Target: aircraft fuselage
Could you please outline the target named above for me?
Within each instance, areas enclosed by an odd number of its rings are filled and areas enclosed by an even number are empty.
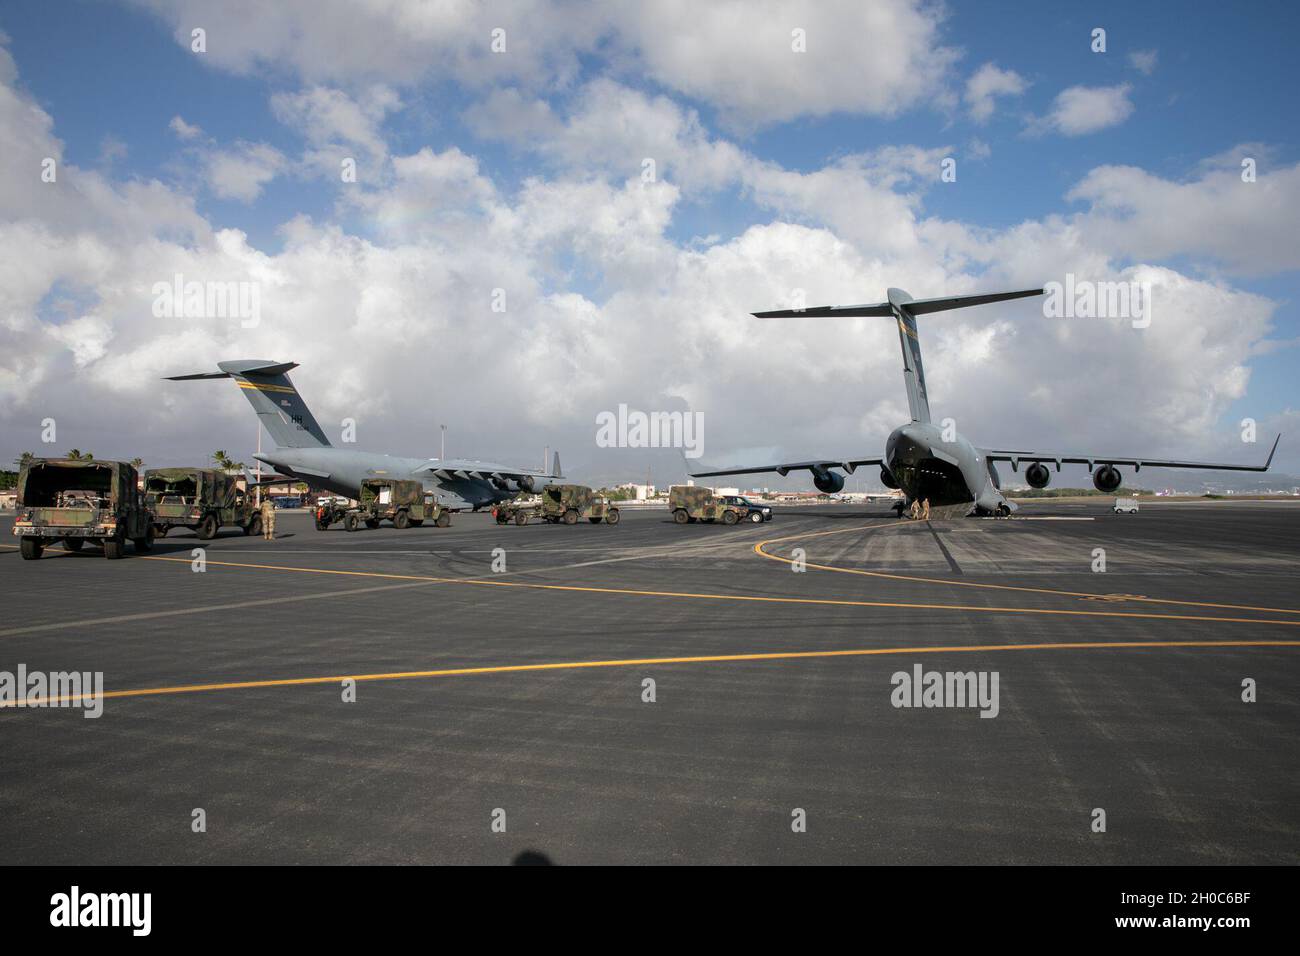
[[[976,447],[955,431],[945,441],[943,428],[930,423],[912,422],[894,430],[887,439],[885,457],[890,475],[909,503],[914,500],[929,500],[933,514],[938,508],[950,514],[998,514],[1016,510],[1016,506],[1003,497],[999,489],[996,471]]]
[[[420,481],[427,491],[433,491],[442,505],[450,509],[479,508],[514,497],[518,488],[500,488],[490,480],[471,477],[442,478],[428,469],[437,467],[438,459],[404,458],[330,446],[307,448],[278,448],[255,457],[283,474],[301,479],[315,488],[322,488],[350,498],[359,497],[361,481],[368,478],[383,478]],[[548,483],[547,478],[537,478],[534,485],[539,488]]]

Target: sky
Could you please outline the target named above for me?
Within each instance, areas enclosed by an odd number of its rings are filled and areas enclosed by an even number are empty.
[[[357,448],[413,456],[437,455],[444,424],[449,455],[540,466],[545,446],[561,451],[567,475],[587,483],[681,480],[688,464],[680,450],[602,447],[596,421],[617,408],[699,414],[704,452],[691,467],[872,456],[907,415],[895,328],[882,319],[759,321],[748,313],[785,306],[877,302],[895,285],[919,298],[1065,283],[1145,282],[1152,308],[1147,325],[1125,316],[1047,316],[1039,299],[923,317],[920,326],[933,412],[982,447],[1259,462],[1278,431],[1296,435],[1300,192],[1293,4],[1258,2],[1228,11],[1216,3],[692,2],[257,2],[10,0],[0,15],[0,458],[80,449],[154,465],[203,463],[217,447],[251,462],[257,422],[232,384],[160,380],[244,357],[300,362],[293,380],[330,436],[353,421]],[[257,295],[257,314],[167,309],[158,292],[178,276],[203,288],[234,282]],[[1283,437],[1275,469],[1300,473],[1300,442]],[[1196,485],[1158,472],[1141,485]],[[809,487],[804,474],[758,486]]]

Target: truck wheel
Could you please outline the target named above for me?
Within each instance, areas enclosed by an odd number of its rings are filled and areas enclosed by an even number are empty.
[[[749,513],[748,520],[752,522],[752,523],[761,524],[764,519],[762,512],[754,511]]]
[[[262,520],[260,515],[254,515],[244,527],[244,534],[247,536],[260,536],[262,532]]]
[[[690,520],[687,512],[683,509],[676,509],[673,514],[674,521],[679,524],[685,524]]]
[[[723,512],[722,520],[725,525],[735,525],[739,520],[736,512],[730,510]]]
[[[578,512],[573,509],[569,509],[564,513],[563,520],[566,525],[575,525],[578,523],[580,516]]]
[[[605,516],[605,521],[610,525],[618,524],[621,519],[620,512],[616,509],[610,509]]]
[[[124,551],[124,541],[121,537],[115,536],[103,539],[103,545],[104,555],[106,559],[114,560],[122,558]]]
[[[449,527],[451,523],[450,514],[446,512],[441,512],[435,521],[435,526],[441,528]],[[498,522],[503,524],[506,523],[502,520]]]
[[[400,510],[394,516],[392,520],[393,525],[396,529],[403,530],[409,527],[410,523],[409,513],[404,510]]]
[[[78,552],[82,550],[85,542],[83,538],[65,538],[62,543],[64,551],[74,552]]]
[[[344,520],[344,527],[346,532],[355,532],[359,529],[360,523],[358,516],[354,515],[347,515]],[[367,522],[367,527],[370,527],[369,522]]]
[[[24,560],[35,560],[41,557],[43,550],[43,543],[37,537],[22,537],[20,543],[20,549],[21,555]]]
[[[202,540],[210,540],[216,537],[219,527],[218,521],[214,515],[208,514],[202,520],[197,528],[197,536]]]
[[[155,537],[160,538],[166,537],[170,529],[170,525],[162,524],[154,524]]]
[[[515,517],[515,522],[517,526],[522,526],[527,524],[528,520],[528,515],[523,512],[518,512]]]
[[[380,526],[380,519],[366,519],[365,524],[368,529],[374,530]]]

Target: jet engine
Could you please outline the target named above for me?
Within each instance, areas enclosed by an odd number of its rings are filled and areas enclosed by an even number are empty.
[[[892,489],[898,489],[898,483],[890,471],[886,468],[882,467],[880,473],[880,480],[883,486]]]
[[[1036,489],[1046,488],[1050,482],[1050,471],[1042,462],[1034,462],[1025,469],[1025,478],[1029,485]]]
[[[509,490],[509,483],[507,479],[495,475],[491,477],[491,482],[498,490],[505,491]]]
[[[1109,493],[1118,489],[1122,481],[1122,476],[1118,469],[1111,465],[1103,465],[1094,470],[1093,476],[1094,487],[1100,492]]]
[[[822,468],[814,468],[812,472],[814,485],[822,493],[836,493],[842,490],[845,484],[845,477],[841,474]]]
[[[534,482],[532,476],[528,475],[522,475],[515,479],[516,485],[521,491],[532,492],[534,489]]]

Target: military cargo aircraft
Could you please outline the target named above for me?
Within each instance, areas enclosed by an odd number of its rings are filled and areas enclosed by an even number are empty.
[[[995,462],[1009,462],[1014,473],[1025,463],[1025,481],[1034,488],[1045,488],[1051,480],[1050,463],[1059,474],[1062,463],[1086,463],[1096,489],[1108,493],[1117,490],[1123,481],[1118,466],[1179,468],[1264,472],[1269,468],[1281,436],[1276,439],[1265,463],[1257,466],[1161,459],[1144,457],[988,449],[976,446],[955,431],[942,429],[931,422],[916,316],[1044,294],[1041,289],[917,300],[901,289],[889,288],[886,302],[861,305],[819,307],[754,313],[758,319],[795,318],[887,317],[896,321],[903,358],[903,372],[911,419],[888,435],[884,457],[809,460],[693,473],[692,478],[773,472],[783,476],[794,470],[810,470],[816,489],[827,494],[842,491],[847,475],[864,466],[880,467],[880,481],[887,487],[901,490],[905,499],[896,505],[901,511],[914,501],[929,500],[933,512],[943,515],[1009,515],[1017,506],[1003,496]]]
[[[332,446],[287,375],[298,363],[279,363],[266,360],[237,360],[217,363],[219,371],[170,376],[166,380],[179,381],[231,378],[240,387],[277,447],[254,457],[288,476],[300,479],[315,487],[358,499],[362,480],[369,478],[388,478],[420,481],[428,491],[433,491],[442,506],[451,510],[478,509],[515,496],[521,490],[534,490],[563,477],[558,452],[554,456],[551,471],[525,469],[479,460],[404,458]]]

